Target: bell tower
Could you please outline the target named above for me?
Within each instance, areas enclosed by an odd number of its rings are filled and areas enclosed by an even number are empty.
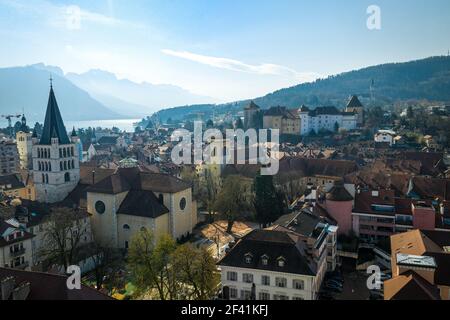
[[[79,151],[74,144],[69,138],[61,116],[54,92],[51,79],[50,91],[42,135],[38,143],[32,146],[33,175],[36,191],[37,200],[41,202],[52,203],[59,202],[65,199],[70,192],[75,188],[78,183],[80,178],[79,159]]]

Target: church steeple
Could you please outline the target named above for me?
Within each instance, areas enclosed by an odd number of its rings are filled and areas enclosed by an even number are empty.
[[[71,144],[65,128],[59,109],[55,96],[52,84],[52,78],[50,78],[50,90],[48,102],[45,119],[44,126],[42,134],[39,145],[52,145],[52,138],[58,138],[59,144]]]

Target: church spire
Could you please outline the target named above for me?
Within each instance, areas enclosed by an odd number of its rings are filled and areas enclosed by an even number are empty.
[[[44,126],[40,142],[41,145],[50,145],[52,138],[58,138],[59,144],[71,144],[65,128],[59,109],[55,96],[52,83],[52,78],[50,78],[50,90],[47,108],[45,119]]]

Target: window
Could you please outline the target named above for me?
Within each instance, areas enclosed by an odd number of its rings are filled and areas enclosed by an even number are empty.
[[[278,258],[277,262],[279,267],[284,267],[285,265],[285,259],[283,257],[279,257],[281,258]]]
[[[102,214],[104,213],[106,208],[104,202],[100,201],[97,201],[95,204],[95,208],[97,212],[97,213]]]
[[[293,288],[299,290],[304,290],[304,282],[305,281],[296,279],[294,280],[293,281]]]
[[[259,295],[259,299],[257,300],[270,300],[270,294],[266,292],[260,292]]]
[[[243,282],[248,283],[253,283],[253,276],[252,274],[244,273],[242,276]]]
[[[276,286],[278,287],[285,288],[287,285],[287,279],[285,278],[280,277],[276,277]]]
[[[237,281],[237,272],[228,271],[227,274],[227,280],[230,281]]]
[[[184,210],[186,207],[187,201],[186,203],[186,198],[183,197],[180,201],[179,205],[181,210]]]
[[[230,287],[229,290],[230,298],[235,299],[239,298],[238,297],[238,290],[236,288],[232,287]]]
[[[262,275],[261,280],[261,284],[264,286],[270,286],[270,276],[264,275]]]
[[[70,180],[70,175],[67,171],[64,176],[64,178],[65,182],[69,182]]]
[[[243,289],[242,291],[241,289],[241,300],[250,300],[251,296],[251,290],[247,290]]]
[[[291,299],[294,300],[304,300],[304,298],[300,296],[295,296]]]
[[[252,255],[249,253],[245,255],[245,261],[248,265],[249,264],[252,262]]]
[[[261,259],[262,264],[265,266],[269,265],[268,264],[268,260],[269,260],[267,255],[263,255]]]
[[[283,294],[275,294],[274,296],[274,300],[289,300],[289,297]]]
[[[123,227],[124,230],[130,230],[130,226],[128,224],[124,224]]]

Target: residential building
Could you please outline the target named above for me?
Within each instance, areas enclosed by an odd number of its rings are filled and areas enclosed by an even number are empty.
[[[322,260],[323,254],[327,256],[326,262],[328,271],[334,271],[337,264],[337,235],[338,227],[327,222],[307,209],[302,209],[302,210],[285,215],[281,217],[269,228],[270,230],[286,232],[294,234],[306,245],[307,251],[306,257],[310,257],[318,265],[324,262]],[[325,241],[326,246],[322,246]]]
[[[33,145],[33,152],[32,156],[33,162],[33,178],[36,190],[37,200],[42,202],[55,203],[63,200],[76,186],[79,180],[79,159],[78,150],[75,145],[69,138],[62,119],[52,86],[51,85],[49,96],[42,136],[37,144]]]
[[[264,112],[263,119],[263,129],[279,129],[280,135],[300,135],[300,119],[298,115],[296,110],[291,110],[284,107],[277,106],[279,107],[272,107]]]
[[[20,225],[14,218],[6,221],[0,219],[0,268],[4,267],[9,268],[14,268],[30,270],[32,259],[32,250],[31,239],[35,236],[28,232],[23,228]]]
[[[312,132],[316,134],[323,131],[335,132],[340,129],[344,129],[348,131],[355,130],[357,127],[357,115],[353,112],[342,112],[333,106],[325,107],[318,107],[314,109],[311,109],[303,105],[298,112],[300,119],[301,136],[309,136]]]
[[[20,129],[16,134],[16,138],[17,148],[19,156],[20,168],[23,169],[32,169],[32,145],[33,147],[32,136],[33,134],[29,130],[26,121],[25,115],[23,115],[21,121],[21,125]]]
[[[15,207],[14,219],[21,228],[34,236],[31,240],[31,258],[29,262],[31,270],[42,270],[45,261],[47,257],[44,253],[42,249],[48,249],[49,242],[47,234],[51,229],[50,215],[55,211],[62,209],[56,205],[52,205],[35,201],[21,200],[21,203]],[[90,222],[89,215],[85,210],[73,210],[66,208],[68,214],[72,214],[74,232],[81,235],[77,245],[80,247],[88,245],[92,243],[93,239]],[[82,266],[82,272],[86,271],[81,260],[78,265]],[[68,243],[67,247],[73,245]]]
[[[0,176],[0,192],[9,197],[16,198],[23,198],[27,199],[32,196],[29,188],[27,188],[21,180],[19,174],[11,174],[7,175]]]
[[[394,131],[390,130],[378,130],[376,134],[374,136],[374,141],[377,143],[384,143],[389,144],[389,146],[395,145],[396,141],[395,139],[397,135]]]
[[[382,190],[363,191],[359,190],[356,194],[354,207],[352,212],[353,224],[353,230],[357,236],[364,241],[371,242],[377,242],[384,239],[388,239],[393,234],[414,229],[445,231],[450,233],[450,222],[449,201],[427,200],[419,200],[408,198],[396,197],[394,190]]]
[[[17,148],[17,144],[10,140],[2,139],[0,142],[0,175],[10,174],[13,173],[17,173],[19,168],[19,156]]]
[[[411,231],[394,235],[390,238],[392,255],[391,256],[392,278],[384,282],[384,300],[450,300],[450,232],[425,230],[416,229]]]
[[[237,299],[246,300],[250,299],[261,300],[315,300],[321,285],[324,274],[327,268],[326,257],[327,250],[318,250],[323,252],[319,265],[312,256],[308,256],[307,247],[299,237],[294,233],[269,230],[254,230],[238,241],[230,251],[218,262],[221,272],[221,279],[224,296],[232,300]],[[321,241],[320,246],[326,248],[327,244],[325,239]]]

